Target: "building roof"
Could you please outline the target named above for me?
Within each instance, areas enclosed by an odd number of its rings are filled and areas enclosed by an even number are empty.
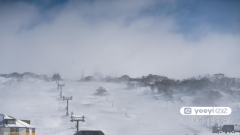
[[[0,112],[0,127],[11,127],[26,128],[35,128],[35,127],[21,120],[15,118],[11,116],[5,114],[1,114]],[[3,118],[4,120],[8,119],[12,119],[16,120],[16,124],[6,124],[3,122]]]

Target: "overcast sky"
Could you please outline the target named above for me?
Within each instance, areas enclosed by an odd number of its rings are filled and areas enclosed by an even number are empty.
[[[0,2],[0,74],[15,72],[33,72],[39,74],[44,74],[51,75],[57,71],[65,78],[80,78],[83,70],[85,75],[92,75],[95,73],[100,73],[104,75],[119,76],[126,74],[135,77],[140,77],[144,75],[153,74],[162,75],[178,79],[200,75],[208,74],[223,73],[231,77],[240,77],[240,0],[81,0],[71,0],[67,1],[57,0],[46,0],[38,1],[34,0],[26,1],[5,0]]]

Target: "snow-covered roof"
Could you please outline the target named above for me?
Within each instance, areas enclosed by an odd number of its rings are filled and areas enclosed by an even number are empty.
[[[29,124],[23,121],[12,117],[5,114],[1,114],[0,112],[0,127],[3,127],[5,125],[5,127],[12,127],[27,128],[34,128],[36,127],[32,126]],[[6,119],[12,119],[16,120],[16,123],[15,124],[4,124],[3,121],[4,120]]]
[[[6,119],[12,119],[14,118],[7,116],[9,115],[4,114],[0,114],[0,116],[3,115],[3,118]]]

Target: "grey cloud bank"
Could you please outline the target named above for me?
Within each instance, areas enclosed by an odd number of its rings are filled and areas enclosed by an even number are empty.
[[[229,76],[236,77],[240,77],[240,39],[238,33],[224,32],[215,31],[211,28],[215,24],[208,24],[203,20],[199,20],[200,25],[190,33],[179,32],[182,26],[177,20],[175,14],[168,14],[169,10],[174,9],[178,2],[174,1],[133,1],[95,1],[91,2],[83,1],[69,1],[46,10],[42,10],[36,5],[23,1],[19,2],[4,3],[0,4],[0,60],[1,66],[0,73],[21,72],[33,72],[43,74],[52,74],[58,71],[63,77],[72,78],[80,78],[83,69],[86,75],[91,75],[97,72],[107,75],[119,76],[125,74],[135,77],[150,74],[157,74],[175,78],[182,78],[205,74],[223,73]],[[165,6],[158,15],[146,15],[144,11],[157,4]],[[232,22],[235,24],[240,22]],[[239,28],[239,25],[234,26]]]

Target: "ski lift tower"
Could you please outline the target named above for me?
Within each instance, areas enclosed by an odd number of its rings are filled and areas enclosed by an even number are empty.
[[[61,99],[62,97],[62,87],[66,85],[64,84],[59,84],[60,90],[61,90],[60,97]]]
[[[79,128],[78,124],[79,126],[79,121],[85,122],[84,118],[85,120],[85,116],[79,117],[77,117],[71,116],[71,120],[69,121],[73,122],[76,121],[77,123],[77,133],[79,131],[78,126]]]
[[[66,111],[67,109],[66,116],[68,116],[69,115],[68,110],[68,100],[72,100],[72,95],[71,97],[67,97],[63,96],[63,100],[67,100],[67,106]]]

